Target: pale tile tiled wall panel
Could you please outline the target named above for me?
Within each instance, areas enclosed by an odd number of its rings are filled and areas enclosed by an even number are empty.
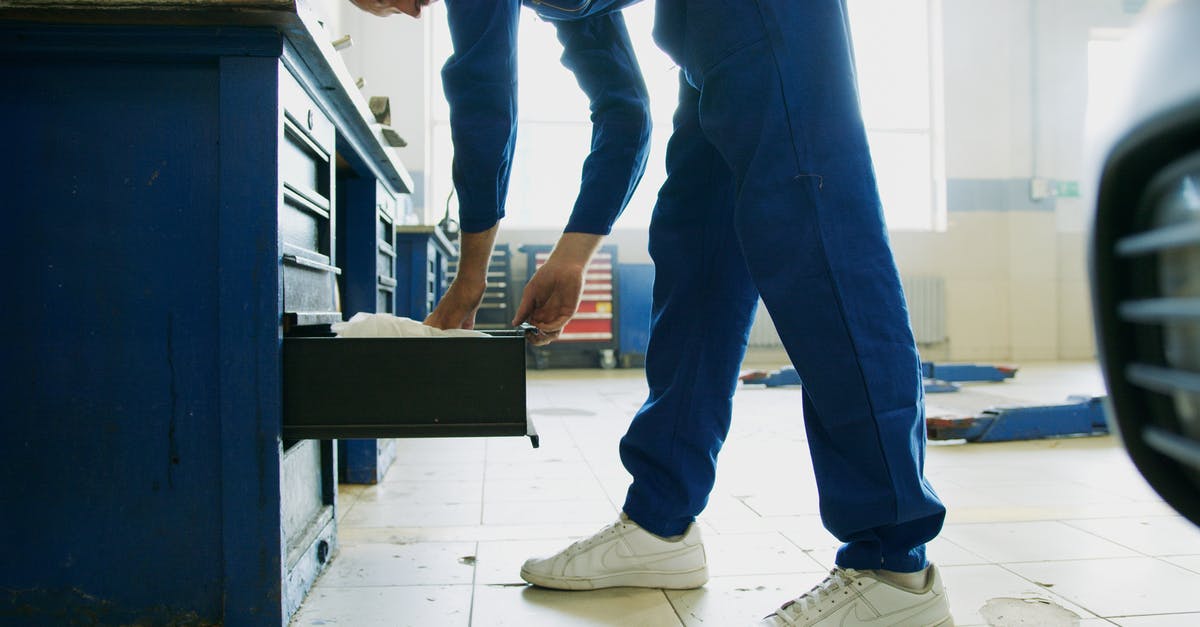
[[[1009,284],[1010,300],[1010,320],[1012,351],[1011,358],[1015,360],[1052,360],[1058,358],[1058,310],[1057,281],[1050,279],[1014,278]]]
[[[1007,280],[992,279],[948,279],[946,288],[948,333],[950,338],[947,357],[952,360],[1007,359],[1010,352],[1011,332],[1009,323],[1010,297]]]
[[[1053,277],[1058,265],[1057,246],[1057,237],[1055,230],[1054,214],[1050,212],[1011,212],[1007,214],[1009,222],[1008,236],[1009,276],[1014,280],[1039,280]]]
[[[1070,232],[1058,234],[1059,320],[1059,355],[1061,359],[1090,359],[1096,356],[1096,343],[1094,333],[1090,286],[1087,263],[1087,234],[1083,232]]]

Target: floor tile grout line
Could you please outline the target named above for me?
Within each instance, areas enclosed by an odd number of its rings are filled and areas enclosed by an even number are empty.
[[[677,619],[679,627],[686,627],[687,624],[681,613],[681,609],[675,606],[670,597],[665,589],[659,589],[659,593],[662,594],[668,605]]]
[[[1068,519],[1064,519],[1058,521],[1067,526],[1088,534],[1139,554],[1144,557],[1150,558],[1165,562],[1177,566],[1164,558],[1174,556],[1186,556],[1190,554],[1180,554],[1158,555],[1152,554],[1127,545],[1117,540],[1103,536],[1096,532],[1071,524]],[[1137,519],[1142,517],[1129,517],[1126,519]],[[1180,567],[1190,571],[1191,569]]]
[[[821,568],[823,573],[826,569],[825,565],[818,561],[816,557],[813,556],[813,552],[817,549],[806,549],[800,545],[785,533],[781,531],[775,530],[774,533],[783,538],[785,542],[790,544],[803,553],[807,559]],[[732,534],[720,534],[723,535],[734,535]]]
[[[618,511],[623,512],[623,504],[619,505],[614,501],[612,497],[605,488],[604,482],[599,477],[594,467],[586,455],[583,454],[583,450],[576,439],[575,435],[568,424],[563,424],[564,430],[571,442],[572,446],[578,453],[591,474],[592,479],[597,483],[605,495],[605,499]]]
[[[940,531],[937,537],[936,535],[934,541],[939,539],[942,541],[950,544],[974,557],[985,561],[982,563],[991,563],[988,559],[976,552],[945,536]],[[927,548],[929,543],[926,543]]]
[[[489,458],[490,444],[491,438],[485,438],[483,449],[483,464],[481,472],[481,482],[479,498],[479,525],[484,527],[484,511],[486,500],[487,471]]]
[[[1002,563],[994,563],[994,565],[1035,586],[1040,590],[1066,600],[1072,603],[1097,618],[1105,618],[1101,613],[1094,611],[1082,603],[1060,592],[1049,589],[1035,581],[1007,567]],[[1025,563],[1039,563],[1037,562],[1022,562]]]
[[[467,627],[471,627],[473,623],[474,605],[478,575],[478,561],[479,547],[480,543],[476,540],[474,551],[474,560],[472,564],[472,575],[470,593],[470,597],[468,609],[468,618]]]

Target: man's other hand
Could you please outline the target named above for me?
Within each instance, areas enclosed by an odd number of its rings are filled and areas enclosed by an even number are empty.
[[[441,329],[470,329],[474,328],[476,314],[482,302],[486,285],[472,281],[456,279],[452,283],[435,308],[425,320],[424,324]]]
[[[557,262],[552,258],[535,272],[526,286],[513,325],[528,322],[538,329],[539,333],[528,336],[534,345],[545,345],[556,339],[578,308],[581,299],[586,264],[570,264]]]
[[[400,13],[406,14],[418,18],[423,7],[429,4],[433,0],[350,0],[354,5],[365,11],[381,17],[386,17]]]
[[[536,271],[525,288],[521,303],[512,322],[514,326],[526,321],[538,329],[540,333],[528,335],[530,342],[540,346],[554,341],[577,310],[581,299],[584,282],[584,275],[591,258],[601,243],[603,236],[594,234],[569,232],[562,235],[545,264]]]

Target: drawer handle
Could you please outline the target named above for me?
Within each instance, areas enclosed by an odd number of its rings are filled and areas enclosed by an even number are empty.
[[[290,200],[301,208],[306,210],[326,220],[330,220],[330,209],[328,201],[318,194],[314,192],[307,192],[299,187],[284,181],[283,188],[283,193],[286,200]]]
[[[331,273],[337,275],[341,275],[341,269],[337,267],[319,262],[295,255],[289,254],[284,254],[281,259],[286,263]]]
[[[285,132],[289,132],[308,148],[312,152],[325,162],[329,162],[329,152],[325,149],[312,137],[310,133],[304,129],[300,122],[294,120],[290,112],[285,111],[284,120],[284,124]],[[307,112],[306,123],[310,123],[313,119],[313,112],[310,108]]]
[[[383,276],[378,276],[378,283],[383,286],[390,287],[394,288],[397,284],[397,282],[395,279]]]

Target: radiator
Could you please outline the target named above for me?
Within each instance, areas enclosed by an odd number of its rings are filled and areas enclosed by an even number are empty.
[[[945,300],[944,279],[940,277],[922,276],[902,277],[902,283],[906,296],[912,325],[917,345],[924,345],[942,343],[947,339],[945,319]],[[760,301],[755,321],[751,331],[750,347],[778,348],[783,346],[764,304]]]

